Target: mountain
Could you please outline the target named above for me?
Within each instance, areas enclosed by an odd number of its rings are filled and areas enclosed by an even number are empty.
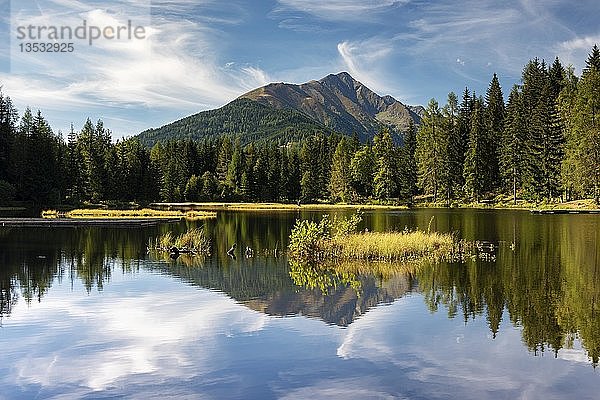
[[[276,109],[248,99],[239,98],[218,109],[201,112],[155,129],[146,130],[138,135],[139,141],[148,146],[152,146],[158,141],[163,141],[171,139],[188,139],[196,140],[229,134],[240,136],[242,143],[246,143],[264,140],[286,141],[297,140],[302,136],[316,132],[331,132],[331,130],[301,112],[289,109]]]
[[[421,120],[420,111],[421,107],[410,108],[388,95],[381,97],[346,72],[331,74],[318,81],[312,81],[299,85],[283,83],[273,83],[244,94],[239,98],[247,98],[278,109],[291,109],[299,111],[309,116],[336,131],[348,134],[357,133],[371,137],[383,127],[388,125],[394,132],[405,132],[411,119],[418,125]]]
[[[406,131],[411,118],[416,124],[420,123],[423,110],[421,106],[407,106],[390,96],[380,96],[345,72],[331,74],[318,81],[311,81],[303,84],[273,83],[246,93],[230,103],[218,109],[201,112],[155,129],[150,129],[137,135],[143,144],[151,146],[158,141],[173,139],[189,138],[195,140],[226,134],[239,135],[243,144],[253,141],[268,140],[283,142],[295,140],[318,131],[329,133],[335,131],[349,135],[357,133],[363,141],[370,139],[382,128],[389,127],[393,132],[400,133]]]

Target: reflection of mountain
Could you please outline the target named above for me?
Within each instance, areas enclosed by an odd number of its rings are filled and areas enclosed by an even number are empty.
[[[325,297],[321,291],[292,278],[283,258],[264,257],[229,259],[225,250],[235,242],[241,247],[248,245],[261,254],[264,250],[283,249],[295,219],[306,215],[258,213],[222,213],[217,220],[205,223],[205,228],[214,241],[214,256],[205,266],[189,268],[176,264],[144,262],[147,239],[167,230],[181,231],[185,225],[166,225],[141,230],[106,228],[60,229],[0,229],[0,317],[10,314],[16,301],[41,301],[57,279],[77,279],[89,290],[106,286],[113,274],[148,266],[198,286],[219,290],[251,308],[272,315],[304,315],[320,318],[329,323],[345,326],[376,305],[389,302],[402,296],[414,286],[411,279],[399,277],[384,282],[368,277],[341,277]],[[490,212],[467,210],[422,210],[415,213],[367,213],[366,224],[374,230],[419,226],[426,228],[435,214],[432,229],[444,231],[458,231],[463,238],[489,240],[499,244],[496,262],[469,261],[465,264],[440,265],[419,270],[414,275],[431,311],[446,309],[450,318],[458,316],[466,321],[485,317],[493,336],[501,334],[502,318],[508,317],[513,325],[522,327],[523,342],[534,353],[550,350],[555,352],[572,346],[574,338],[579,339],[595,364],[600,358],[600,249],[600,220],[589,215],[536,216],[517,212]],[[508,245],[515,241],[515,251]]]
[[[178,264],[168,265],[159,264],[154,266],[166,274],[174,276],[197,286],[219,290],[252,309],[270,315],[279,316],[302,315],[321,319],[327,323],[346,327],[371,308],[383,303],[389,303],[405,295],[411,288],[411,280],[403,276],[394,278],[386,282],[379,282],[373,277],[358,277],[361,284],[360,296],[353,288],[346,285],[340,285],[325,295],[318,289],[306,289],[294,285],[289,275],[288,269],[279,264],[283,261],[270,258],[243,260],[224,268],[209,262],[206,266],[199,268],[189,268]]]

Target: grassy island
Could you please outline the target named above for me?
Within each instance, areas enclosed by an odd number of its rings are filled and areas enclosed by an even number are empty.
[[[290,256],[295,259],[304,260],[312,262],[329,261],[341,262],[358,260],[363,261],[405,262],[418,261],[422,259],[432,259],[437,260],[452,256],[457,244],[451,234],[425,231],[379,232],[358,231],[358,226],[362,219],[362,214],[358,212],[348,218],[335,218],[331,220],[326,216],[318,223],[307,220],[299,220],[292,230],[290,238]]]

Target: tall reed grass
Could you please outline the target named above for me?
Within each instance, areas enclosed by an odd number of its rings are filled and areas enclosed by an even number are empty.
[[[314,261],[325,260],[337,260],[341,261],[350,260],[380,261],[395,262],[414,261],[423,258],[433,259],[437,260],[451,255],[455,248],[455,241],[452,235],[448,233],[426,232],[418,230],[412,231],[407,230],[400,232],[358,232],[358,227],[362,219],[359,212],[349,218],[330,221],[325,217],[318,223],[306,220],[298,221],[292,230],[290,238],[290,253],[292,257]]]
[[[195,228],[175,237],[172,232],[168,232],[159,237],[155,238],[154,240],[150,239],[148,247],[149,251],[158,251],[169,252],[176,251],[177,253],[210,255],[211,245],[210,240],[206,235],[202,229]]]

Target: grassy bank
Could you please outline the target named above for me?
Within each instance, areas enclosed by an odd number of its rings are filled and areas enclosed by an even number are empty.
[[[151,209],[129,210],[86,209],[76,209],[65,213],[61,213],[55,210],[47,210],[42,212],[42,218],[60,218],[83,219],[169,219],[178,218],[199,219],[216,218],[216,212],[198,211],[183,212],[176,210],[157,210]]]
[[[567,202],[544,202],[538,203],[519,199],[515,204],[513,199],[508,197],[497,198],[492,201],[472,202],[451,202],[449,206],[446,201],[434,202],[420,202],[415,204],[416,208],[463,208],[486,209],[503,209],[526,210],[579,210],[583,211],[588,210],[596,210],[600,209],[600,205],[596,204],[593,199],[576,200]]]
[[[269,203],[238,203],[216,202],[208,203],[154,203],[150,205],[158,209],[183,210],[193,210],[216,211],[232,210],[237,211],[261,211],[312,210],[334,210],[339,209],[356,210],[360,209],[367,210],[404,210],[409,208],[407,206],[395,205],[382,205],[374,204],[370,205],[356,204],[329,204],[325,203],[307,204]]]

